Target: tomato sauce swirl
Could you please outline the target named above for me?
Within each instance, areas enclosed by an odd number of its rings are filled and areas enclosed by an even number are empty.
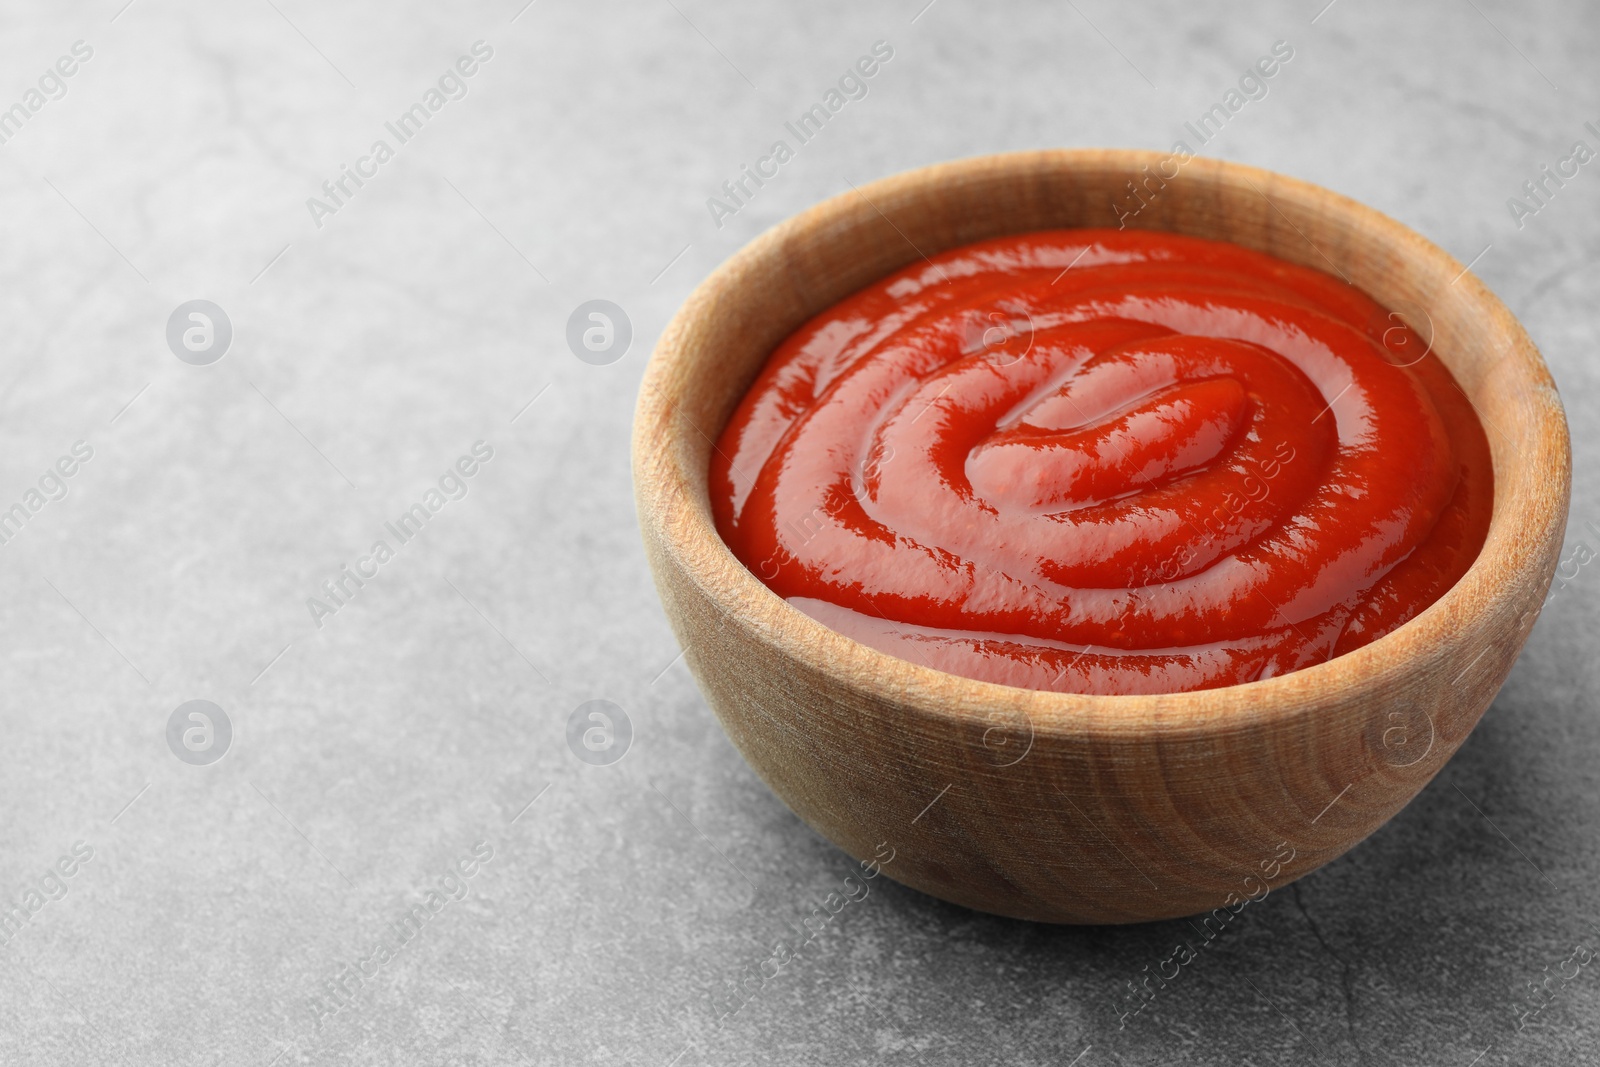
[[[1262,679],[1322,662],[1381,637],[1434,602],[1468,569],[1487,535],[1494,485],[1487,441],[1470,403],[1420,336],[1360,290],[1338,278],[1227,243],[1151,232],[1085,229],[1029,233],[958,248],[900,271],[816,316],[776,348],[712,450],[710,481],[714,521],[733,553],[772,590],[825,625],[888,654],[958,675],[1029,688],[1103,694],[1191,691]]]

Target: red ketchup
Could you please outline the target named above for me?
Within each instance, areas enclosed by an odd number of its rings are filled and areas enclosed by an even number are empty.
[[[718,530],[738,558],[791,605],[850,638],[908,661],[979,680],[1069,693],[1126,694],[1198,690],[1263,679],[1322,662],[1384,636],[1438,599],[1468,569],[1486,537],[1494,494],[1488,442],[1468,400],[1421,338],[1363,292],[1337,278],[1227,243],[1148,232],[1087,229],[1031,233],[958,248],[884,279],[813,318],[775,350],[720,436],[711,461],[711,499]]]

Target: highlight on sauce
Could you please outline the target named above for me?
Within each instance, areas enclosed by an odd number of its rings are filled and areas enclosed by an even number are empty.
[[[896,657],[974,679],[1062,692],[1120,694],[1192,691],[1258,680],[1320,663],[1382,637],[1436,601],[1469,567],[1486,537],[1494,493],[1488,443],[1470,403],[1422,338],[1363,292],[1339,278],[1223,242],[1143,231],[1086,229],[1029,233],[958,248],[899,271],[816,316],[775,349],[712,450],[710,481],[714,521],[732,552],[776,594],[830,628]]]

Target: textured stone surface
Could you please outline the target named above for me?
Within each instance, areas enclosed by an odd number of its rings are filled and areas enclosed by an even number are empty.
[[[1280,39],[1295,55],[1202,151],[1306,177],[1393,214],[1475,266],[1526,323],[1561,384],[1576,438],[1571,550],[1600,547],[1595,425],[1600,164],[1584,168],[1519,227],[1505,201],[1580,138],[1599,150],[1594,10],[1580,3],[1273,4],[928,5],[534,2],[185,5],[95,0],[0,30],[0,108],[18,100],[79,39],[94,52],[1,148],[0,508],[11,506],[79,439],[94,454],[0,551],[0,688],[8,744],[0,786],[0,889],[28,918],[0,947],[0,1062],[23,1064],[968,1064],[1499,1064],[1592,1062],[1600,1053],[1600,965],[1562,964],[1595,934],[1600,731],[1593,714],[1600,564],[1571,570],[1483,726],[1413,806],[1345,858],[1254,906],[1119,1030],[1125,985],[1196,934],[1183,922],[1119,929],[1050,929],[967,913],[879,880],[734,1015],[719,1019],[737,980],[851,871],[849,860],[800,824],[748,771],[698,697],[656,602],[635,533],[626,454],[632,399],[651,342],[696,280],[762,228],[853,183],[955,156],[1056,144],[1168,147]],[[821,133],[719,229],[704,203],[881,38],[895,55]],[[481,439],[494,457],[347,605],[315,626],[306,602]],[[203,296],[226,310],[236,335],[219,363],[191,367],[168,351],[165,322],[177,304]],[[208,767],[175,759],[164,732],[173,708],[197,697],[217,702],[234,727],[228,755]],[[593,297],[621,304],[635,333],[624,359],[591,367],[566,349],[568,314]],[[635,736],[622,762],[590,767],[568,751],[568,714],[595,697],[624,707]],[[479,39],[494,53],[406,145],[384,130]],[[318,228],[305,202],[381,137],[396,153]],[[476,848],[494,855],[385,962],[393,925]],[[1544,1010],[1519,1030],[1531,983],[1559,973]]]

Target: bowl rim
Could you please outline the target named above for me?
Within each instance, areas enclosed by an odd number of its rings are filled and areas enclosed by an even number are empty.
[[[1199,691],[1130,695],[1075,694],[1015,687],[951,674],[859,643],[811,618],[774,593],[734,556],[713,525],[708,492],[683,465],[681,450],[662,449],[655,429],[669,425],[678,396],[678,373],[694,356],[683,342],[702,317],[716,315],[728,290],[810,230],[821,232],[859,212],[862,199],[894,226],[878,206],[917,186],[936,186],[994,174],[997,167],[1022,172],[1050,167],[1064,173],[1119,164],[1131,172],[1171,156],[1146,149],[1071,148],[978,155],[903,171],[836,194],[768,228],[730,255],[690,293],[662,333],[644,372],[633,424],[633,470],[640,521],[712,603],[774,651],[841,685],[890,697],[895,704],[968,728],[992,723],[995,710],[1023,713],[1034,733],[1150,740],[1152,735],[1176,739],[1286,725],[1331,703],[1329,694],[1348,695],[1352,686],[1399,685],[1417,660],[1458,642],[1471,619],[1491,613],[1515,589],[1537,589],[1531,612],[1542,606],[1549,569],[1516,531],[1543,531],[1561,545],[1570,489],[1570,446],[1565,415],[1551,375],[1530,336],[1506,306],[1460,261],[1405,225],[1351,198],[1303,180],[1233,161],[1195,155],[1183,164],[1202,181],[1237,178],[1331,208],[1361,245],[1391,246],[1407,263],[1422,262],[1454,274],[1469,303],[1498,321],[1508,334],[1507,350],[1483,374],[1510,366],[1516,383],[1538,391],[1545,401],[1535,419],[1536,455],[1512,448],[1505,471],[1494,440],[1495,507],[1484,546],[1465,575],[1424,611],[1380,639],[1330,660],[1268,679]],[[1499,482],[1515,472],[1517,487],[1530,487],[1532,508],[1513,512]],[[1558,477],[1541,479],[1535,467],[1550,456],[1559,463]],[[674,499],[691,502],[671,522],[663,519]],[[1505,636],[1489,626],[1484,646]],[[707,437],[707,456],[722,428]]]

